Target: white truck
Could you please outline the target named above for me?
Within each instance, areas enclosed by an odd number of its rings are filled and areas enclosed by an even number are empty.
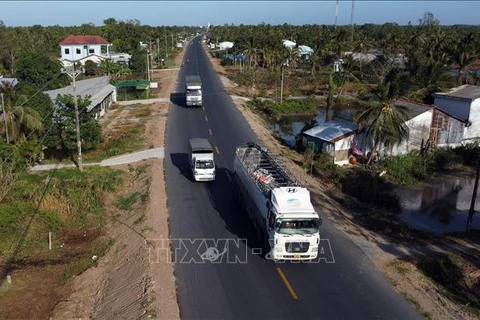
[[[310,200],[310,192],[293,180],[277,160],[265,149],[253,143],[237,145],[233,164],[239,199],[242,209],[247,213],[257,232],[257,236],[262,242],[263,252],[266,258],[274,260],[311,260],[317,258],[320,239],[319,228],[321,221]]]
[[[203,138],[194,138],[189,140],[189,154],[190,164],[192,172],[193,177],[195,181],[211,181],[215,180],[215,169],[214,152],[208,140]]]
[[[190,75],[186,76],[185,88],[186,106],[202,106],[202,87],[201,78],[197,75]]]

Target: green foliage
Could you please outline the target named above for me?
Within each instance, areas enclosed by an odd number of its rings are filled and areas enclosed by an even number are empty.
[[[90,60],[89,60],[85,62],[85,70],[84,74],[87,76],[94,76],[98,74],[99,72],[99,68],[98,64]]]
[[[453,149],[453,152],[460,157],[465,165],[475,166],[479,160],[480,158],[480,144],[478,141],[474,141],[476,142],[466,144]]]
[[[76,135],[76,125],[74,104],[72,95],[59,95],[57,105],[57,111],[55,114],[55,135],[57,138],[56,144],[61,146],[66,151],[76,150],[77,146]],[[99,143],[103,142],[103,135],[99,124],[95,117],[95,111],[88,112],[87,109],[90,105],[89,96],[84,99],[78,97],[77,103],[79,112],[80,128],[82,143],[82,147],[84,150],[95,149]]]
[[[332,182],[336,184],[339,184],[345,174],[345,170],[342,168],[334,164],[333,157],[326,153],[320,153],[315,157],[313,169],[313,173],[322,177],[327,180]],[[311,157],[311,151],[306,153]],[[305,164],[310,163],[306,158]]]
[[[389,161],[385,162],[385,167],[387,171],[387,179],[392,182],[399,185],[410,185],[426,178],[431,171],[430,169],[432,161],[432,156],[428,154],[423,155],[418,152],[412,152],[408,154],[390,157]]]
[[[452,167],[453,165],[462,163],[462,160],[460,156],[456,155],[454,151],[449,149],[439,148],[434,151],[433,158],[432,169],[437,172],[444,171]]]
[[[318,106],[313,99],[287,100],[282,103],[276,103],[272,101],[268,100],[262,100],[258,98],[255,98],[247,102],[247,106],[251,108],[259,111],[267,115],[271,116],[275,115],[300,114],[315,114],[318,108]]]
[[[45,243],[46,235],[50,231],[60,233],[72,231],[80,227],[85,228],[102,226],[104,221],[103,193],[114,190],[121,181],[121,172],[102,167],[90,167],[81,172],[75,169],[61,169],[56,171],[47,185],[49,173],[31,174],[24,174],[19,177],[18,181],[0,204],[0,252],[6,253],[9,248],[19,240],[20,233],[28,228],[27,236],[23,246],[24,254],[28,255],[31,249],[38,247],[40,243]],[[37,206],[43,194],[46,189],[41,207],[37,211]]]
[[[147,51],[145,50],[138,49],[134,51],[133,51],[131,55],[130,62],[130,66],[129,66],[135,76],[143,78],[146,78],[147,68]]]
[[[375,173],[367,170],[358,169],[347,171],[345,175],[342,176],[340,181],[343,192],[357,199],[360,203],[372,205],[379,209],[386,210],[397,214],[401,212],[402,209],[400,199],[393,191],[393,186]]]
[[[58,60],[54,60],[42,55],[34,53],[26,53],[21,55],[16,65],[15,74],[23,84],[23,82],[36,86],[35,87],[44,91],[60,88],[69,85],[69,79],[65,74],[61,74],[61,65]]]
[[[229,66],[233,65],[233,60],[229,58],[225,57],[223,57],[220,62],[221,65],[224,66]]]

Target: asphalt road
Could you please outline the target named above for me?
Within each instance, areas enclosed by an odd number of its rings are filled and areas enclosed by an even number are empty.
[[[257,140],[249,126],[226,93],[197,37],[187,49],[184,60],[191,60],[180,69],[177,93],[172,93],[172,102],[168,118],[165,150],[166,184],[168,201],[170,234],[172,238],[181,317],[185,319],[417,319],[422,318],[401,295],[397,293],[359,248],[325,218],[321,230],[324,251],[319,260],[312,263],[273,263],[254,253],[254,248],[260,247],[246,214],[240,211],[236,198],[236,190],[233,182],[232,165],[235,146],[240,143]],[[210,183],[193,182],[188,162],[187,149],[188,139],[194,137],[208,138],[216,150],[217,175],[215,181]],[[200,74],[203,83],[204,108],[185,108],[183,102],[184,83],[185,75]]]

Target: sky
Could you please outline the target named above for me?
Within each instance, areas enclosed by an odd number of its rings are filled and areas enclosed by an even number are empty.
[[[114,18],[118,21],[138,19],[142,25],[158,26],[177,25],[198,26],[232,24],[258,24],[263,22],[271,24],[281,24],[286,23],[295,25],[312,24],[334,24],[336,0],[316,1],[131,1],[17,1],[10,1],[0,1],[0,18],[6,26],[30,26],[35,25],[50,26],[54,25],[67,26],[78,26],[82,24],[91,23],[97,26],[103,25],[103,21],[108,18]],[[398,0],[386,1],[377,1],[355,0],[354,5],[354,24],[361,25],[367,23],[383,24],[389,21],[404,25],[410,22],[415,25],[425,12],[432,12],[442,25],[463,24],[479,24],[480,1],[402,1]],[[338,25],[351,24],[352,0],[340,0],[338,7]]]

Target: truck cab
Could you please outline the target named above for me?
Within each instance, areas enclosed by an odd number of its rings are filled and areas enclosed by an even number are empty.
[[[215,180],[215,167],[214,152],[208,140],[203,138],[194,138],[189,140],[189,159],[193,177],[195,181],[211,181]]]
[[[202,95],[202,86],[200,77],[197,75],[187,75],[186,78],[185,92],[186,106],[202,106],[203,102]]]
[[[310,260],[317,258],[320,237],[319,232],[319,228],[321,220],[311,204],[309,191],[305,188],[293,187],[282,187],[272,190],[270,200],[267,204],[268,211],[267,222],[267,232],[271,250],[270,257],[274,260]]]

